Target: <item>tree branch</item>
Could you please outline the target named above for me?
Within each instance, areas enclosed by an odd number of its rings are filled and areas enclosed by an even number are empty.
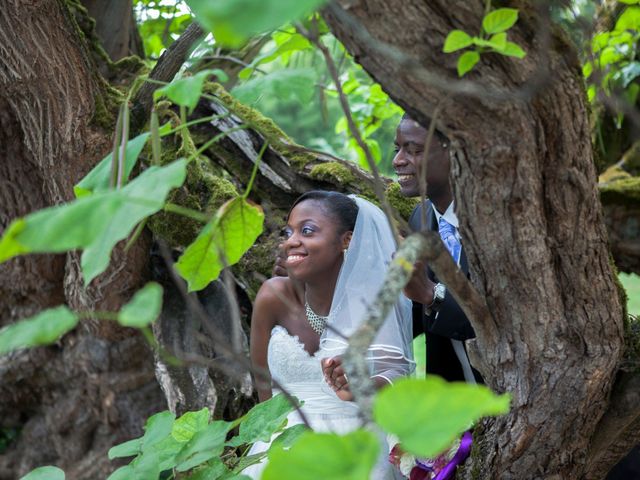
[[[170,82],[174,77],[188,57],[193,46],[197,42],[207,33],[197,23],[193,22],[173,44],[162,54],[157,63],[149,75],[149,79],[156,80],[162,82]],[[131,111],[131,119],[132,131],[138,131],[143,127],[150,112],[153,104],[153,93],[160,86],[152,82],[145,82],[138,91],[134,99]]]

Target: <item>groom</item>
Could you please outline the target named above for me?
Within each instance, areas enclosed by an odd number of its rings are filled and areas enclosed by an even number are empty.
[[[483,383],[480,374],[470,365],[464,341],[475,336],[469,321],[455,300],[427,266],[422,264],[417,266],[411,279],[405,289],[405,295],[414,302],[414,337],[425,332],[426,348],[426,370],[428,374],[438,375],[449,381],[465,381],[471,383]],[[430,144],[426,157],[427,168],[425,173],[427,201],[414,210],[409,220],[410,227],[415,231],[426,229],[438,232],[450,253],[463,272],[468,275],[468,265],[458,231],[458,221],[454,212],[453,195],[449,179],[450,165],[449,141],[445,135],[436,130]],[[425,158],[426,129],[405,114],[397,128],[395,141],[396,153],[393,160],[393,166],[398,176],[401,194],[406,197],[420,196],[419,183],[420,162]],[[339,357],[323,362],[323,372],[329,383],[336,389],[349,388]],[[423,209],[425,210],[426,225],[422,225]]]
[[[464,341],[475,336],[469,321],[456,301],[428,267],[419,264],[405,290],[405,295],[414,301],[414,336],[425,332],[426,342],[426,373],[438,375],[449,381],[483,382],[479,373],[471,367],[465,347]],[[449,180],[450,166],[450,142],[444,134],[435,130],[426,155],[426,170],[425,174],[427,202],[416,207],[409,220],[410,227],[415,231],[426,229],[438,232],[449,252],[462,271],[468,275],[468,265],[458,230],[458,220],[454,211],[453,194]],[[425,171],[419,166],[425,157],[427,130],[405,114],[397,129],[395,142],[396,154],[393,160],[393,166],[398,176],[401,194],[407,197],[420,196],[418,173]],[[421,224],[423,216],[427,220],[425,225]]]

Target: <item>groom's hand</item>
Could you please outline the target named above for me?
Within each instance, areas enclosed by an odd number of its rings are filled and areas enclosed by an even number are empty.
[[[272,277],[283,276],[285,277],[289,275],[285,267],[285,254],[282,243],[277,246],[276,258],[272,272]]]
[[[427,277],[426,268],[426,264],[422,261],[420,261],[415,264],[413,273],[411,278],[404,289],[405,296],[411,300],[426,305],[430,305],[433,300],[433,291],[435,283]]]
[[[353,396],[349,389],[348,379],[344,370],[341,357],[337,356],[324,359],[321,360],[322,369],[326,381],[340,399],[346,401],[351,401]]]

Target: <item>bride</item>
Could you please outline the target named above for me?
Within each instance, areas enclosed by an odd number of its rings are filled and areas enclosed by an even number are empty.
[[[383,284],[387,266],[395,249],[395,243],[386,218],[380,209],[364,199],[327,191],[311,191],[298,198],[289,212],[283,246],[288,277],[273,277],[262,285],[256,298],[252,319],[250,345],[252,363],[266,372],[291,394],[304,401],[302,410],[311,427],[316,431],[344,434],[361,426],[356,404],[347,400],[351,398],[347,383],[336,392],[325,383],[320,360],[345,353],[349,336],[359,327],[369,305]],[[394,378],[410,374],[414,367],[411,348],[412,330],[410,300],[401,297],[368,350],[368,360],[371,376],[379,387],[392,383]],[[371,476],[376,479],[393,478],[393,471],[384,451]],[[270,379],[256,378],[256,384],[260,401],[270,398],[273,393]],[[259,479],[264,463],[246,469],[243,473]],[[288,426],[303,422],[295,410],[288,418]],[[268,444],[257,442],[248,453],[257,453],[268,448]]]

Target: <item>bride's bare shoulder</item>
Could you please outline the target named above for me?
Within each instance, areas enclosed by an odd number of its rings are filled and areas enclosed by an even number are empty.
[[[274,306],[285,304],[288,302],[296,300],[296,293],[294,283],[289,277],[272,277],[263,283],[258,292],[256,299],[256,303],[268,304]]]

